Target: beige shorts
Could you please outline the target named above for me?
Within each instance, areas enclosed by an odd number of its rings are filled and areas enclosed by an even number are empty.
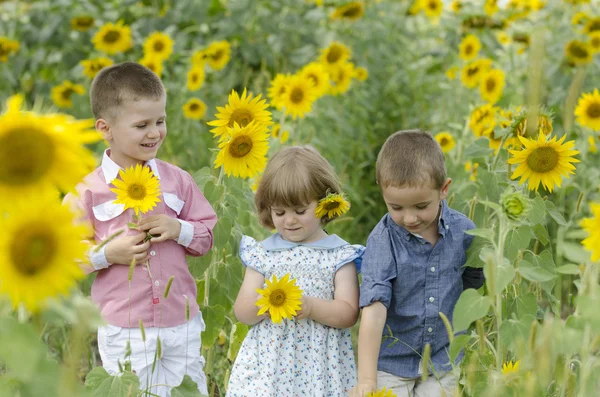
[[[455,389],[457,385],[457,377],[451,372],[447,372],[442,374],[438,374],[439,379],[431,375],[423,383],[420,378],[404,378],[387,373],[382,371],[378,371],[377,376],[377,385],[379,389],[384,387],[391,390],[399,397],[453,397]]]

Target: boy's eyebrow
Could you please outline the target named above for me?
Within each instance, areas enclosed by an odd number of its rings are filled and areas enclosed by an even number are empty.
[[[148,119],[143,119],[134,121],[133,124],[139,124],[137,123],[147,122],[153,120],[150,118],[146,118]],[[158,118],[159,120],[161,119],[165,119],[167,118],[166,114]]]
[[[413,204],[411,205],[416,206],[429,204],[433,201],[429,200],[425,200],[427,201],[424,201]],[[388,205],[393,206],[398,206],[403,207],[404,205],[399,204],[391,202],[386,202]]]

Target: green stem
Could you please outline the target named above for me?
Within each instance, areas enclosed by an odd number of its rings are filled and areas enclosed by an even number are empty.
[[[499,290],[496,284],[495,293],[495,307],[497,331],[496,340],[496,367],[499,372],[501,369],[504,355],[502,349],[501,343],[500,330],[502,323],[502,296],[503,290]],[[499,231],[498,236],[498,243],[496,249],[496,269],[495,274],[498,275],[498,268],[504,259],[504,253],[505,241],[507,234],[506,221],[503,215],[500,215]]]

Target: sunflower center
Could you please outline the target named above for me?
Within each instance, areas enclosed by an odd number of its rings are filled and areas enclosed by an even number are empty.
[[[317,74],[310,74],[306,76],[313,81],[316,88],[317,85],[318,87],[319,82],[319,78],[315,75]]]
[[[191,103],[193,104],[190,104],[189,109],[191,111],[197,111],[199,108],[200,107],[199,104],[195,103]]]
[[[435,0],[430,0],[428,3],[428,5],[429,9],[433,11],[437,10],[438,6],[438,2]]]
[[[589,34],[590,33],[597,31],[600,31],[600,20],[597,19],[595,20],[589,24],[588,29],[587,28]]]
[[[573,57],[578,58],[587,58],[588,56],[588,50],[582,46],[581,46],[577,44],[573,44],[570,48],[570,51]]]
[[[61,96],[64,100],[69,100],[71,96],[74,92],[74,90],[70,88],[67,88],[62,91]]]
[[[540,147],[535,149],[531,153],[527,158],[527,164],[530,169],[535,172],[540,173],[546,173],[553,170],[559,162],[559,155],[554,148],[550,147]]]
[[[37,230],[29,225],[25,225],[17,234],[20,238],[15,238],[10,248],[10,257],[15,266],[17,271],[26,276],[34,276],[51,263],[57,248],[56,239],[52,234],[45,230]]]
[[[232,143],[229,146],[229,150],[230,154],[234,157],[239,158],[246,156],[252,149],[253,145],[253,141],[250,137],[246,135],[242,135],[234,139]]]
[[[304,97],[304,91],[300,88],[294,88],[291,93],[290,96],[291,101],[296,104],[297,104],[301,103]]]
[[[331,211],[337,209],[340,205],[340,203],[336,201],[333,202],[325,203],[324,208],[327,211]]]
[[[134,183],[129,186],[128,185],[127,193],[129,198],[136,200],[143,200],[146,196],[147,193],[146,188],[143,184]]]
[[[222,58],[223,54],[223,52],[222,50],[218,50],[212,54],[211,57],[214,61],[218,61]]]
[[[285,303],[286,299],[286,295],[284,290],[280,289],[276,289],[270,294],[269,301],[271,305],[277,307],[281,306]]]
[[[486,81],[486,90],[489,92],[495,91],[494,90],[496,86],[496,82],[495,79],[491,78],[488,78]]]
[[[235,110],[232,114],[230,118],[229,127],[233,127],[234,123],[238,123],[242,127],[244,127],[254,120],[253,114],[249,110],[244,108],[240,108]]]
[[[15,129],[10,131],[0,138],[0,159],[2,159],[2,165],[0,165],[0,185],[23,186],[35,183],[47,174],[54,161],[55,153],[55,149],[52,139],[41,131],[34,129]]]
[[[199,77],[197,73],[196,75],[195,72],[191,77],[192,82],[195,83],[197,82]]]
[[[596,119],[600,118],[600,102],[594,102],[589,105],[586,110],[586,114],[587,114],[589,118]]]
[[[360,6],[354,6],[349,8],[342,13],[342,16],[345,17],[350,18],[359,16],[361,12],[361,10]]]
[[[155,41],[153,45],[153,48],[155,52],[161,52],[164,50],[165,46],[163,42],[159,40],[160,41]]]
[[[0,43],[0,57],[8,55],[10,52],[9,48],[7,47],[6,49],[2,43]]]
[[[94,20],[92,17],[79,17],[76,22],[79,27],[89,27],[93,24]]]
[[[466,55],[470,55],[473,51],[473,46],[470,44],[468,44],[465,48],[465,53]]]
[[[473,66],[475,67],[468,68],[467,73],[467,75],[471,77],[472,76],[477,74],[479,70],[479,67],[477,66]]]
[[[342,50],[337,46],[332,46],[334,47],[331,47],[327,54],[326,60],[330,63],[335,63],[341,58],[342,54]]]
[[[440,139],[440,146],[445,146],[449,143],[447,138],[445,137],[444,137]]]
[[[590,45],[595,49],[600,48],[600,36],[594,36],[590,41]]]
[[[118,41],[121,37],[121,33],[120,32],[115,30],[112,30],[107,33],[106,34],[103,39],[105,43],[114,43]]]

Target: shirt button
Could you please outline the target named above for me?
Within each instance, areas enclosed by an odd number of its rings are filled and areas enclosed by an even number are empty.
[[[154,285],[158,287],[159,285],[159,281],[158,280],[154,282]]]
[[[433,330],[433,328],[431,327],[430,328],[429,326],[428,331],[430,334]]]
[[[151,253],[150,254],[151,256],[155,256],[156,254],[157,253],[153,250],[149,252]]]
[[[445,229],[448,230],[449,228],[449,226],[447,225],[445,225]]]
[[[430,270],[431,272],[435,272],[435,267],[431,267]]]
[[[430,302],[434,302],[434,297],[430,297],[429,300]]]

